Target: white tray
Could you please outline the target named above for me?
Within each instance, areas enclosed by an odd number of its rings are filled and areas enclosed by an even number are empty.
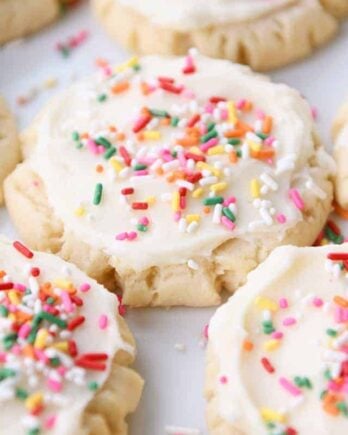
[[[138,342],[138,355],[136,367],[146,381],[146,387],[138,411],[131,419],[131,435],[160,435],[166,433],[165,427],[172,425],[198,429],[202,435],[207,433],[204,418],[204,401],[202,396],[204,371],[204,351],[201,345],[201,331],[215,309],[178,309],[164,310],[149,309],[128,311],[127,320]],[[102,30],[89,14],[88,5],[82,5],[59,22],[39,34],[18,43],[13,43],[0,50],[0,93],[6,97],[17,116],[20,127],[26,126],[44,102],[61,88],[70,83],[72,79],[88,74],[95,69],[94,60],[100,56],[116,63],[127,57],[127,53],[109,40]],[[328,46],[320,50],[310,59],[271,74],[273,78],[298,88],[319,111],[319,131],[330,148],[330,124],[337,108],[348,94],[348,22],[342,28],[340,36]],[[72,52],[70,57],[64,58],[55,50],[56,42],[64,41],[82,30],[89,30],[90,36],[87,41]],[[59,84],[56,88],[39,92],[38,96],[30,103],[24,106],[17,106],[16,101],[18,96],[25,95],[34,87],[41,87],[44,81],[50,78],[58,78]],[[0,209],[0,232],[12,237],[16,236],[4,209]],[[174,348],[176,344],[185,345],[187,351],[181,352]]]

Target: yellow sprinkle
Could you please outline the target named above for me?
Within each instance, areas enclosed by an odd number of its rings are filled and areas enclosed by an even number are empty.
[[[53,88],[58,85],[57,84],[58,82],[56,78],[51,77],[51,78],[46,79],[43,83],[43,88],[45,89],[49,89]]]
[[[263,346],[265,351],[271,351],[275,350],[279,347],[280,343],[280,340],[272,339],[267,341],[266,341]]]
[[[49,347],[54,348],[63,352],[68,353],[69,349],[68,343],[67,341],[64,341],[55,343],[51,346]]]
[[[18,295],[17,291],[13,290],[11,290],[7,293],[11,303],[15,305],[18,305],[20,303],[20,299]]]
[[[143,134],[143,138],[146,140],[159,140],[161,137],[161,133],[158,131],[145,131]]]
[[[34,410],[43,404],[43,395],[41,392],[37,392],[32,394],[25,400],[25,405],[28,410],[30,411]]]
[[[174,192],[172,195],[172,209],[175,213],[176,212],[180,210],[180,197],[179,192]]]
[[[233,124],[235,124],[237,120],[237,113],[234,102],[232,101],[228,101],[227,103],[228,117],[228,121]]]
[[[192,196],[193,198],[197,198],[201,197],[201,196],[203,193],[203,188],[198,188],[192,192]]]
[[[248,143],[248,144],[251,149],[251,150],[256,151],[260,151],[262,147],[261,144],[258,143],[250,140],[246,142]]]
[[[198,162],[196,166],[198,169],[203,170],[209,170],[213,175],[218,177],[221,175],[221,171],[219,169],[215,168],[212,166],[204,162]]]
[[[262,310],[267,310],[274,311],[274,312],[278,311],[278,306],[276,302],[269,298],[259,296],[259,297],[256,298],[254,302],[257,307]]]
[[[47,339],[49,335],[47,329],[40,329],[37,334],[34,345],[35,348],[39,349],[43,349],[45,348]]]
[[[111,158],[109,161],[115,171],[118,173],[123,169],[123,165],[115,158]]]
[[[260,196],[260,185],[258,180],[256,179],[252,179],[250,183],[250,188],[252,197],[255,198],[259,198]]]
[[[115,68],[115,72],[121,72],[128,68],[132,67],[138,64],[138,57],[136,57],[134,56],[127,61],[122,64],[121,64]]]
[[[75,211],[74,214],[76,215],[74,216],[80,217],[84,216],[86,212],[86,210],[81,206],[82,207],[78,207]]]
[[[196,146],[193,146],[189,148],[189,152],[197,155],[203,155],[202,151]]]
[[[214,155],[221,154],[225,152],[225,149],[223,145],[218,145],[209,149],[207,154],[210,155]]]
[[[227,183],[225,182],[221,182],[219,183],[218,183],[211,185],[210,190],[215,193],[221,192],[227,188]]]
[[[197,214],[190,214],[186,216],[186,221],[187,223],[198,222],[200,221],[201,216]]]
[[[145,199],[145,203],[146,202],[150,205],[154,205],[156,202],[156,197],[154,196],[149,196]]]
[[[54,286],[60,288],[60,289],[69,290],[73,289],[73,287],[74,287],[72,282],[68,280],[60,279],[56,279],[58,280],[53,281]]]
[[[285,423],[286,419],[286,417],[285,415],[273,410],[269,408],[261,408],[260,411],[262,418],[266,421],[276,422],[281,423]]]
[[[9,313],[7,317],[8,319],[12,321],[16,321],[16,315],[13,313]]]

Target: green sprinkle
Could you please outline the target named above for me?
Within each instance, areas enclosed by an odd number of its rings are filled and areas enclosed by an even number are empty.
[[[37,327],[32,327],[32,329],[27,339],[27,342],[31,344],[33,344],[35,342],[38,331],[39,328]]]
[[[339,409],[344,416],[348,417],[348,408],[345,402],[340,402],[336,404],[337,409]]]
[[[58,357],[52,357],[50,360],[50,365],[53,367],[59,367],[61,364],[60,358]]]
[[[8,368],[0,368],[0,381],[4,380],[5,379],[10,377],[14,377],[16,375],[16,371],[12,369]]]
[[[332,378],[331,372],[330,369],[326,369],[328,370],[325,370],[324,375],[325,378],[329,380],[333,379]]]
[[[107,149],[108,149],[112,147],[112,145],[105,137],[101,136],[102,137],[98,137],[95,141],[96,144],[97,142],[97,144],[102,146]]]
[[[241,140],[233,138],[228,140],[228,144],[232,145],[234,146],[239,145],[241,144]]]
[[[103,185],[101,183],[97,183],[95,187],[95,190],[93,200],[93,204],[95,205],[99,205],[101,202],[103,189]]]
[[[148,231],[148,227],[144,225],[140,224],[138,224],[137,227],[138,230],[142,232],[146,232]]]
[[[9,312],[9,311],[5,306],[1,305],[0,306],[0,315],[3,317],[7,317],[7,316]]]
[[[70,50],[65,46],[62,46],[60,49],[60,51],[63,57],[67,58],[70,54]]]
[[[79,149],[83,148],[83,143],[81,142],[77,142],[75,146],[78,150]]]
[[[228,207],[223,207],[222,211],[223,215],[229,219],[230,221],[234,222],[236,221],[236,217],[235,216],[232,212]]]
[[[312,388],[312,384],[308,377],[301,377],[297,376],[294,378],[294,382],[298,387],[303,388],[313,389]]]
[[[147,165],[143,164],[137,164],[134,166],[134,170],[137,171],[147,169]]]
[[[16,390],[15,394],[18,399],[23,400],[27,399],[27,398],[29,395],[25,389],[17,387]]]
[[[257,136],[264,140],[267,139],[268,135],[261,132],[259,132],[255,134],[257,135]]]
[[[99,387],[99,384],[97,382],[93,381],[92,381],[88,383],[88,389],[92,391],[96,391]]]
[[[115,155],[117,151],[115,147],[113,147],[109,148],[104,154],[104,158],[107,160],[109,159],[114,155]]]
[[[214,205],[223,203],[223,197],[219,196],[215,196],[217,197],[212,197],[206,198],[203,200],[203,204],[206,206]]]
[[[15,333],[10,333],[5,336],[2,341],[3,341],[3,345],[5,350],[9,350],[12,348],[15,343],[17,339],[17,334]]]
[[[38,428],[34,428],[32,430],[31,428],[28,432],[27,431],[28,435],[39,435],[40,431],[40,429]]]
[[[178,153],[176,152],[178,151],[173,151],[171,154],[173,158],[176,158]]]
[[[150,109],[150,113],[152,116],[164,118],[169,118],[170,115],[169,114],[167,111],[155,109]]]
[[[327,390],[323,390],[320,394],[320,400],[323,400],[327,394]]]
[[[217,137],[218,135],[218,134],[215,129],[211,129],[213,130],[208,131],[208,133],[207,133],[201,137],[201,142],[204,143],[208,141],[213,138]]]
[[[76,131],[75,130],[72,134],[72,138],[74,141],[78,141],[80,138],[80,136],[78,132]]]
[[[44,311],[41,311],[39,314],[42,320],[45,320],[50,323],[55,324],[59,327],[63,329],[65,329],[67,326],[67,322],[56,316]]]
[[[49,306],[50,305],[54,304],[55,301],[54,298],[50,297],[48,298],[47,298],[46,302]]]
[[[136,64],[132,66],[133,70],[136,71],[136,72],[141,70],[141,65],[140,64]]]
[[[241,150],[237,150],[236,155],[237,153],[237,157],[240,157],[238,158],[242,157],[242,153]]]
[[[207,126],[207,128],[208,132],[215,128],[215,125],[217,125],[213,122],[209,122]]]
[[[97,101],[99,102],[103,102],[107,99],[107,95],[105,94],[100,94],[99,96],[98,94]]]
[[[177,127],[177,126],[179,122],[179,118],[177,117],[172,117],[170,122],[171,126],[176,127]]]
[[[326,334],[332,337],[338,336],[337,335],[337,331],[333,329],[328,328],[326,331]]]
[[[338,235],[336,234],[327,226],[326,228],[325,226],[324,233],[325,235],[328,239],[336,244],[342,244],[344,240],[344,238],[342,235]]]
[[[264,334],[265,334],[269,335],[275,331],[274,327],[271,321],[263,321],[262,324]]]

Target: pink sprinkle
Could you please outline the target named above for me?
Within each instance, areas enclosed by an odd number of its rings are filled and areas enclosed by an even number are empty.
[[[99,324],[100,329],[106,329],[108,325],[108,317],[104,314],[99,317],[98,325]]]
[[[136,239],[137,237],[137,232],[131,231],[132,232],[128,232],[127,235],[128,240],[132,240],[131,241]]]
[[[209,336],[209,324],[206,324],[203,329],[203,337],[208,340]]]
[[[97,145],[92,139],[88,139],[87,144],[87,148],[94,154],[98,154],[98,149]]]
[[[73,311],[73,307],[72,302],[69,295],[66,291],[61,291],[60,296],[62,300],[64,308],[67,313],[71,313]]]
[[[195,97],[195,93],[193,91],[186,88],[181,92],[181,94],[182,96],[189,99],[194,99]]]
[[[228,382],[228,377],[226,376],[221,376],[219,380],[221,384],[227,384]]]
[[[26,339],[30,333],[31,329],[31,327],[29,326],[30,325],[26,323],[22,325],[19,330],[18,333],[19,338],[24,339]]]
[[[51,378],[48,378],[47,381],[47,387],[52,391],[57,393],[61,391],[62,389],[62,384],[61,382]]]
[[[149,174],[149,171],[145,169],[143,170],[141,170],[135,171],[134,175],[137,176],[145,176]]]
[[[88,292],[91,288],[91,286],[87,283],[83,283],[80,287],[80,291],[83,292]]]
[[[312,118],[315,120],[317,120],[318,116],[318,110],[317,108],[313,106],[314,107],[311,107]]]
[[[291,326],[295,324],[296,324],[296,319],[293,317],[288,317],[283,320],[283,325],[286,326]]]
[[[7,359],[7,357],[6,353],[2,352],[0,352],[0,361],[1,363],[5,363]]]
[[[34,349],[34,353],[37,359],[45,364],[47,364],[49,361],[49,359],[45,353],[45,352],[36,348]]]
[[[265,139],[264,143],[266,144],[264,145],[271,146],[274,142],[276,140],[274,136],[269,136],[269,137]]]
[[[23,285],[19,283],[15,283],[14,285],[14,289],[20,291],[20,292],[24,292],[26,291],[26,287]]]
[[[318,308],[322,306],[323,305],[323,301],[322,299],[318,297],[314,297],[312,302],[314,306]]]
[[[120,316],[125,316],[127,309],[126,305],[123,304],[123,299],[121,295],[116,295],[119,303],[118,310]]]
[[[227,228],[230,230],[233,230],[234,229],[236,225],[225,216],[222,216],[221,219],[222,224]]]
[[[179,222],[180,218],[181,220],[182,213],[179,211],[178,211],[174,213],[173,218],[175,222]]]
[[[57,417],[54,415],[47,417],[44,422],[44,428],[47,430],[51,430],[55,426]]]
[[[64,376],[66,373],[68,369],[66,368],[67,367],[61,366],[57,368],[57,371],[59,375]]]
[[[281,213],[280,213],[276,215],[276,218],[279,223],[282,224],[286,223],[287,219],[285,215]]]
[[[209,102],[210,103],[207,103],[204,107],[204,111],[207,113],[212,114],[214,110],[214,106],[213,104]]]
[[[262,120],[265,118],[265,114],[264,111],[263,111],[260,109],[255,109],[255,112],[257,119]]]
[[[116,240],[122,241],[127,239],[127,233],[125,232],[121,232],[123,233],[118,233],[120,234],[116,235],[115,239],[116,237]]]
[[[213,138],[204,143],[205,144],[200,145],[200,149],[204,152],[206,152],[211,148],[217,145],[219,140],[217,139],[219,138]]]
[[[294,188],[289,190],[289,195],[294,204],[299,210],[303,210],[305,206],[301,195],[298,189],[297,189]]]
[[[348,322],[348,310],[347,308],[337,307],[334,314],[335,320],[338,323],[343,323]]]
[[[288,300],[285,298],[280,298],[279,301],[279,307],[283,309],[284,309],[288,308],[289,304],[288,306]]]
[[[298,396],[302,394],[301,390],[295,386],[295,385],[285,378],[283,377],[282,376],[279,380],[280,385],[285,389],[292,395],[294,396]]]
[[[224,206],[227,207],[231,204],[234,203],[236,203],[236,198],[232,196],[230,197],[225,199],[223,203]]]
[[[221,121],[222,120],[227,120],[228,118],[228,111],[225,109],[221,109],[220,114]]]
[[[236,108],[239,110],[241,110],[244,106],[246,104],[246,100],[244,99],[239,100],[236,104]]]
[[[139,221],[139,224],[147,226],[148,224],[149,226],[149,219],[145,216],[146,217],[142,217]]]
[[[19,356],[21,354],[22,350],[20,345],[19,344],[15,344],[11,349],[11,352],[15,355]]]
[[[283,333],[279,331],[276,331],[272,333],[271,336],[274,339],[282,339],[284,335]]]

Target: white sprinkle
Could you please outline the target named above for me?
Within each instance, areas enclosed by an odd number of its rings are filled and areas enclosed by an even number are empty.
[[[202,178],[199,182],[200,185],[203,186],[217,183],[218,179],[217,177],[213,176],[207,176],[209,177]]]
[[[196,231],[199,225],[197,221],[194,221],[190,223],[187,227],[187,233],[191,233],[190,234]]]
[[[200,435],[201,433],[202,432],[198,429],[181,427],[173,426],[166,426],[165,429],[166,434],[171,435]]]
[[[179,230],[182,234],[183,233],[186,231],[187,225],[186,219],[182,218],[179,221]]]
[[[187,263],[187,264],[190,269],[197,270],[199,269],[199,265],[194,260],[190,259],[189,259]]]
[[[191,191],[194,189],[194,184],[189,182],[185,180],[177,180],[176,183],[179,187],[183,187],[186,188]]]
[[[221,220],[222,210],[223,207],[222,204],[216,204],[214,208],[213,216],[212,221],[215,224],[220,224]]]
[[[186,350],[186,345],[182,343],[177,343],[174,345],[174,349],[180,352],[185,352]]]
[[[321,199],[325,199],[327,196],[326,192],[317,186],[311,178],[305,183],[306,188],[312,191],[314,194],[315,195]]]
[[[260,175],[260,178],[263,183],[272,190],[275,191],[279,190],[278,189],[278,183],[276,183],[274,179],[268,174],[265,172]]]

